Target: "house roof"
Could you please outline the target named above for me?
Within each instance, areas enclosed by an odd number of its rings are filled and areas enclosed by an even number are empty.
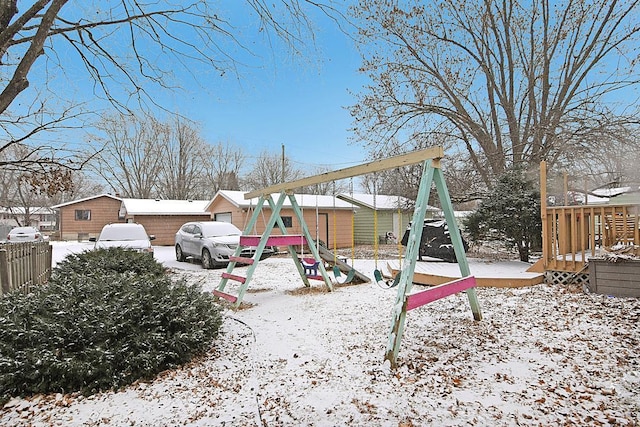
[[[151,199],[136,199],[126,198],[122,199],[121,212],[130,215],[207,215],[211,215],[205,209],[209,202],[208,200],[173,200]]]
[[[26,207],[0,207],[0,213],[5,213],[17,215],[25,215],[26,211]],[[44,207],[29,207],[29,213],[34,215],[45,214],[51,214],[55,213],[52,208]]]
[[[353,205],[345,201],[330,195],[295,194],[295,198],[298,205],[304,209],[314,208],[331,209],[353,209]],[[235,206],[241,208],[250,208],[256,206],[259,199],[255,197],[249,200],[243,199],[246,192],[240,191],[224,190],[220,190],[214,197],[212,201],[207,205],[205,209],[209,209],[210,205],[217,199],[221,197],[227,200]],[[285,207],[292,206],[288,198],[284,202]]]
[[[120,197],[114,196],[110,194],[103,193],[98,195],[75,200],[67,202],[52,206],[52,209],[56,209],[70,205],[87,201],[92,200],[103,197],[106,197],[111,198],[115,200],[119,201],[123,200]]]
[[[400,206],[403,207],[408,205],[409,199],[403,197],[384,195],[375,195],[364,193],[356,193],[352,194],[342,193],[338,197],[348,202],[358,204],[374,210],[374,204],[377,211],[378,210],[394,210],[398,209],[398,203],[400,200]],[[427,205],[427,211],[438,211],[441,209]]]
[[[603,197],[614,197],[618,195],[626,193],[632,190],[632,188],[627,186],[628,187],[605,188],[599,188],[592,191],[592,193],[598,196]]]

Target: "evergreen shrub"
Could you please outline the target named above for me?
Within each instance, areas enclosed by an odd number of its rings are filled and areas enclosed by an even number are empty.
[[[187,284],[183,281],[173,282],[163,271],[162,266],[146,254],[138,254],[131,251],[110,249],[72,255],[56,269],[49,284],[29,294],[13,292],[0,299],[0,399],[5,400],[10,396],[57,392],[64,393],[78,391],[89,394],[102,390],[117,389],[130,384],[139,379],[151,379],[161,371],[178,366],[207,351],[218,336],[222,320],[220,307],[199,286]]]

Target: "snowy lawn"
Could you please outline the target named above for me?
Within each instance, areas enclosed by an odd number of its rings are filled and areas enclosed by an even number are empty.
[[[339,287],[333,294],[324,291],[320,283],[309,291],[304,289],[290,258],[271,258],[259,264],[244,300],[248,308],[226,312],[224,333],[207,356],[175,371],[165,372],[154,381],[136,384],[118,392],[108,392],[88,397],[70,394],[11,399],[0,414],[0,426],[331,426],[450,426],[593,425],[640,426],[640,300],[591,295],[546,285],[517,289],[477,289],[484,319],[475,323],[464,294],[455,295],[409,312],[396,372],[388,370],[383,360],[396,290],[385,290],[374,284]],[[197,264],[175,262],[171,247],[157,247],[155,256],[177,275],[202,284],[206,292],[216,287],[224,270],[204,270]],[[55,260],[89,245],[55,244]],[[375,266],[372,260],[355,260],[355,268],[371,277]]]

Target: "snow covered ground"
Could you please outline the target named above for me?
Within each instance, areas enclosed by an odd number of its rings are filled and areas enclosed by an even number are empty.
[[[338,287],[334,293],[325,293],[320,285],[304,291],[292,261],[288,258],[271,258],[259,264],[244,300],[249,308],[225,312],[224,333],[207,356],[177,370],[163,373],[153,382],[138,383],[123,390],[84,397],[74,394],[13,398],[0,413],[0,426],[381,426],[452,426],[593,425],[640,426],[640,300],[592,295],[548,285],[517,289],[478,288],[478,296],[485,319],[473,322],[465,294],[454,295],[409,313],[396,371],[389,370],[383,359],[396,291],[383,289],[374,284]],[[157,247],[155,256],[178,275],[200,283],[207,292],[218,285],[223,270],[204,270],[197,264],[175,262],[171,247]],[[77,244],[55,244],[54,259],[84,247]],[[371,276],[376,265],[372,260],[355,260],[355,268]]]

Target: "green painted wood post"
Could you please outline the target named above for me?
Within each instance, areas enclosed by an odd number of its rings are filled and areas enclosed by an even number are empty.
[[[265,200],[264,196],[260,196],[259,200],[247,225],[243,231],[243,235],[248,235],[250,230],[252,230],[258,219],[263,207]],[[228,278],[223,277],[219,283],[218,287],[216,289],[223,292],[228,282]],[[236,261],[230,261],[227,266],[226,273],[231,274],[236,266]],[[235,251],[233,256],[239,257],[243,248],[239,244]]]
[[[309,287],[311,286],[309,282],[304,273],[304,268],[301,264],[296,250],[294,246],[290,245],[287,248],[287,249],[294,262],[294,264],[303,280],[304,287]],[[282,234],[284,235],[288,234],[288,233],[280,215],[277,220],[277,223]],[[271,201],[270,204],[272,211],[275,209],[275,205]]]
[[[434,179],[439,198],[444,212],[450,236],[454,249],[457,261],[462,277],[471,275],[469,266],[461,236],[454,213],[450,197],[442,171],[437,169]],[[480,306],[478,301],[475,286],[465,291],[467,295],[474,319],[478,321],[482,320],[482,315]]]
[[[412,221],[408,238],[407,247],[399,281],[397,295],[393,311],[393,317],[389,333],[385,356],[385,360],[389,361],[394,370],[397,366],[397,359],[406,320],[406,296],[411,290],[413,282],[413,276],[419,253],[419,249],[425,217],[429,199],[429,195],[433,180],[434,173],[434,169],[431,165],[429,159],[423,163],[423,171],[417,197]]]
[[[459,229],[456,222],[453,208],[443,175],[439,165],[439,160],[435,159],[431,165],[429,161],[425,162],[407,245],[407,249],[401,272],[397,295],[385,356],[394,370],[397,366],[397,359],[406,320],[407,296],[410,293],[422,235],[422,229],[431,187],[434,182],[444,212],[452,242],[462,277],[470,276],[470,271]],[[481,320],[482,316],[475,289],[471,288],[466,291],[473,314],[475,320]]]

